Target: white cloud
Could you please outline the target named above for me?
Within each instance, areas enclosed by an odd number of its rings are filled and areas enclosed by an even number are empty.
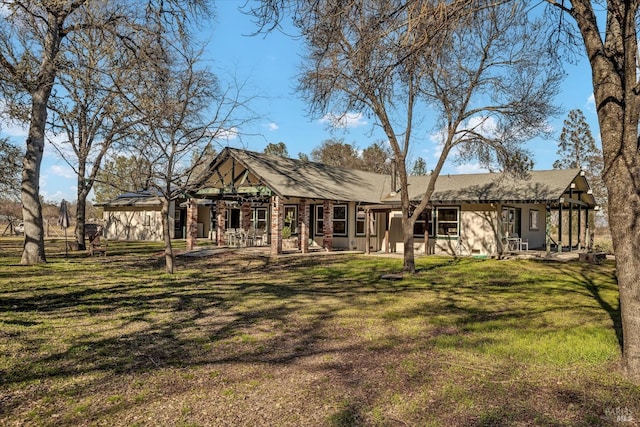
[[[479,163],[468,163],[466,164],[462,164],[455,166],[455,169],[456,173],[460,174],[464,174],[485,173],[489,171],[487,169],[482,167]]]
[[[49,169],[49,171],[51,175],[61,177],[66,179],[70,179],[75,177],[76,175],[73,170],[69,167],[65,165],[66,166],[58,165],[52,165]]]
[[[320,119],[320,123],[328,124],[335,128],[354,128],[364,126],[368,124],[364,117],[362,113],[347,113],[339,115],[333,113],[329,113]]]
[[[233,128],[225,129],[220,129],[216,131],[214,135],[215,139],[219,139],[229,141],[234,140],[238,137],[239,133],[238,129],[235,127],[231,127]]]
[[[596,110],[595,102],[595,98],[593,93],[591,93],[586,102],[585,107],[588,111],[595,112]]]
[[[493,117],[474,116],[467,121],[465,128],[488,137],[490,137],[495,134],[495,131],[497,127],[497,123]]]
[[[2,128],[0,128],[0,133],[1,133],[13,138],[26,138],[28,132],[28,128],[24,125],[12,122],[7,120],[8,121],[4,121]]]
[[[272,122],[268,124],[267,127],[269,131],[275,131],[279,129],[279,127],[276,123]]]

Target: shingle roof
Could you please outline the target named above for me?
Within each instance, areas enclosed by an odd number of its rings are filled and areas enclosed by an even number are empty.
[[[392,194],[390,176],[270,155],[243,150],[227,148],[230,155],[253,171],[277,194],[287,197],[299,197],[363,202],[368,203],[392,203],[400,201],[400,193]],[[556,202],[566,192],[573,181],[580,176],[580,169],[531,171],[526,178],[517,178],[507,173],[494,173],[451,175],[441,175],[437,178],[435,191],[431,199],[432,203],[475,202]],[[429,176],[409,176],[409,192],[411,200],[420,200],[428,183]],[[592,195],[582,195],[585,202],[596,205]],[[585,193],[589,186],[584,179],[582,185]]]
[[[431,198],[432,203],[475,202],[554,202],[561,198],[575,179],[580,176],[580,169],[530,171],[526,179],[520,178],[504,173],[465,174],[461,175],[440,175],[437,180],[434,193]],[[429,176],[410,176],[409,181],[409,193],[412,200],[421,200],[429,180]],[[399,195],[384,197],[383,202],[399,201]],[[584,188],[585,192],[589,188]]]
[[[132,192],[120,194],[114,200],[101,204],[96,204],[96,206],[113,207],[158,207],[162,205],[161,199],[157,195],[153,194],[149,191],[144,191],[140,192]]]
[[[390,176],[288,158],[226,147],[211,164],[211,173],[231,158],[241,164],[274,193],[281,196],[325,200],[352,201],[373,204],[397,204],[400,200],[400,194],[392,193]],[[439,175],[431,202],[439,204],[457,203],[526,202],[554,203],[564,196],[572,183],[576,183],[582,201],[591,206],[595,206],[595,200],[592,195],[587,193],[588,184],[578,169],[531,171],[525,179],[502,173]],[[109,207],[126,206],[159,206],[159,199],[148,192],[138,193],[127,193],[104,205]],[[409,193],[412,200],[420,200],[428,183],[429,176],[409,176]]]
[[[303,198],[380,203],[388,176],[362,171],[330,166],[324,164],[293,159],[272,155],[230,148],[225,148],[226,152],[249,169],[263,181],[275,193],[284,197],[299,197]]]

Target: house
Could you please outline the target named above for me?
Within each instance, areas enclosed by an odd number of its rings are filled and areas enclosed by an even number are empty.
[[[220,246],[243,243],[269,245],[273,254],[279,254],[289,245],[307,253],[312,247],[365,251],[403,251],[399,189],[393,176],[342,168],[226,147],[212,162],[203,185],[187,199],[174,201],[170,212],[172,238],[187,238],[188,247],[197,238],[213,239]],[[416,222],[414,229],[415,250],[427,253],[453,253],[463,246],[469,254],[493,256],[512,249],[511,243],[517,241],[518,248],[580,247],[585,245],[589,215],[597,206],[583,172],[576,169],[564,170],[532,171],[526,179],[517,179],[507,174],[493,173],[439,176],[429,207]],[[117,239],[160,239],[159,202],[151,193],[125,194],[103,205],[107,237]],[[564,242],[550,235],[551,211],[570,211],[569,224],[558,223],[558,236],[562,236],[562,226],[568,227],[570,242]],[[409,181],[410,197],[417,205],[427,185],[429,176],[410,176]],[[577,224],[577,236],[571,235]]]

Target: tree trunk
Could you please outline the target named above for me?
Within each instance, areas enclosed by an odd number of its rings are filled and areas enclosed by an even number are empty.
[[[77,196],[76,222],[75,231],[77,245],[79,250],[86,250],[85,237],[86,215],[86,201],[87,195],[84,189],[80,190],[79,188]]]
[[[170,201],[166,198],[164,198],[162,204],[161,212],[163,233],[163,237],[165,248],[165,257],[166,271],[169,275],[174,273],[174,255],[172,247],[171,237],[170,232],[170,226],[169,215]]]
[[[607,18],[606,39],[602,41],[591,1],[573,0],[572,4],[574,8],[572,15],[578,24],[592,70],[594,97],[600,126],[604,163],[603,179],[607,188],[609,197],[609,221],[616,260],[617,279],[619,288],[622,337],[623,363],[629,380],[640,385],[640,267],[640,154],[638,150],[638,114],[640,107],[640,99],[636,93],[638,52],[636,28],[637,4],[624,2],[615,2],[616,14],[609,10]]]
[[[46,262],[44,243],[44,231],[42,213],[42,208],[39,195],[40,170],[44,147],[44,134],[47,112],[47,101],[51,90],[45,88],[32,93],[32,108],[31,119],[26,146],[26,151],[23,164],[22,183],[21,187],[22,209],[25,236],[21,264],[30,265]]]
[[[78,250],[86,250],[85,239],[86,211],[86,200],[89,190],[86,186],[84,178],[85,172],[86,160],[80,159],[78,167],[77,182],[77,197],[76,220],[75,233]]]
[[[404,256],[404,263],[403,270],[414,274],[416,270],[415,265],[415,255],[414,244],[413,227],[413,223],[410,218],[406,217],[403,211],[402,226],[403,230]]]

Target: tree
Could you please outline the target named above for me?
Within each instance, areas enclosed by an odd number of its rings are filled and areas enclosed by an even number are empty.
[[[359,169],[360,161],[357,148],[353,145],[345,143],[343,139],[328,139],[320,143],[322,144],[311,151],[310,157],[312,161],[323,163],[329,165],[355,169]]]
[[[106,160],[103,167],[96,173],[94,190],[96,202],[102,203],[114,200],[120,193],[141,191],[150,188],[152,175],[151,170],[151,163],[146,159],[140,156],[134,156],[116,155],[114,158]]]
[[[606,203],[607,199],[606,188],[602,179],[603,160],[602,153],[591,133],[590,127],[586,120],[582,111],[578,109],[574,109],[569,112],[567,118],[564,122],[559,141],[557,153],[559,157],[553,164],[553,169],[579,168],[583,170],[587,179],[590,184],[597,202],[604,212],[606,212]]]
[[[0,87],[11,109],[10,114],[29,122],[22,176],[21,193],[25,240],[21,264],[32,264],[45,262],[43,219],[39,193],[40,168],[44,146],[47,111],[47,106],[57,72],[57,58],[64,38],[74,25],[82,24],[73,20],[78,10],[84,7],[86,2],[62,2],[53,0],[38,2],[9,0],[0,2],[4,14],[0,28],[0,66],[3,71],[0,75]],[[27,111],[22,110],[22,104],[26,107]]]
[[[74,170],[77,178],[77,198],[75,235],[79,251],[85,249],[85,224],[87,197],[92,188],[105,156],[119,141],[129,135],[129,131],[135,122],[134,112],[123,100],[122,92],[130,81],[132,67],[137,67],[140,59],[139,55],[126,49],[119,43],[104,43],[101,31],[97,29],[88,29],[82,32],[75,32],[68,35],[67,48],[60,55],[63,65],[59,69],[60,94],[53,93],[49,105],[50,109],[53,113],[50,122],[50,127],[54,135],[67,137],[61,142],[56,142],[56,138],[51,138],[50,142],[69,166]]]
[[[411,173],[411,175],[416,176],[428,175],[427,169],[427,165],[425,161],[422,157],[418,157],[414,162],[413,167]]]
[[[14,118],[29,123],[22,174],[21,195],[25,228],[25,239],[21,264],[33,264],[46,262],[44,247],[44,233],[42,215],[42,207],[39,196],[40,169],[44,147],[48,103],[62,64],[60,52],[66,50],[66,39],[71,33],[97,29],[105,36],[104,43],[109,43],[116,39],[123,41],[130,50],[137,50],[140,46],[136,44],[137,35],[160,29],[166,33],[172,28],[176,33],[187,34],[187,25],[189,18],[206,9],[205,0],[193,0],[189,2],[170,0],[140,2],[88,0],[44,0],[40,1],[22,0],[1,0],[2,20],[0,31],[0,90],[7,103],[9,114]],[[134,29],[129,25],[120,25],[127,22],[137,24]],[[163,26],[155,25],[149,19],[156,19],[155,23],[161,22]],[[157,32],[157,38],[163,38],[164,32]]]
[[[244,84],[236,80],[222,87],[217,77],[200,64],[201,51],[193,51],[187,44],[158,44],[157,60],[146,65],[149,69],[139,71],[145,75],[155,75],[152,79],[140,79],[140,86],[130,100],[141,118],[137,142],[139,156],[150,162],[150,189],[158,195],[162,202],[161,211],[166,271],[171,275],[174,271],[174,254],[171,240],[170,203],[198,188],[207,177],[202,171],[209,171],[208,165],[211,161],[212,143],[232,133],[239,136],[243,125],[257,118],[250,108],[251,97],[243,98]]]
[[[300,152],[298,154],[299,161],[300,160],[308,162],[310,160],[308,155],[306,153]]]
[[[3,166],[0,169],[0,193],[3,198],[19,200],[20,186],[20,175],[21,167],[19,160],[22,156],[21,150],[17,147],[13,145],[5,138],[0,138],[0,164]]]
[[[265,147],[264,152],[266,154],[274,155],[282,157],[288,158],[289,156],[286,145],[284,142],[279,142],[277,143],[270,143]]]
[[[591,169],[593,167],[598,168],[597,172],[600,174],[599,165],[600,152],[593,137],[589,126],[582,111],[578,109],[569,111],[567,119],[564,120],[563,128],[560,135],[559,146],[557,153],[560,158],[553,163],[554,169],[581,168]]]
[[[387,137],[395,158],[399,178],[404,240],[404,271],[415,272],[413,229],[416,220],[429,203],[438,176],[450,152],[455,148],[462,159],[477,157],[484,164],[522,173],[531,163],[520,143],[546,130],[545,117],[555,112],[550,103],[558,88],[559,72],[542,45],[540,25],[523,19],[525,5],[519,3],[515,6],[472,1],[445,2],[356,0],[345,3],[337,0],[290,2],[286,0],[265,0],[252,11],[262,29],[273,29],[288,10],[293,12],[294,20],[307,44],[308,51],[299,87],[309,101],[311,112],[320,115],[331,113],[339,116],[354,110],[364,110],[374,116]],[[409,198],[406,161],[414,132],[420,132],[420,124],[432,110],[436,112],[442,135],[442,153],[435,166],[423,198],[416,207]]]
[[[391,165],[393,154],[389,146],[380,142],[376,142],[363,150],[361,154],[361,169],[381,174],[391,174]]]
[[[616,259],[616,269],[619,288],[623,338],[622,343],[624,365],[628,378],[636,384],[640,383],[640,270],[640,180],[640,160],[638,132],[640,112],[639,82],[637,68],[638,60],[638,1],[611,0],[604,2],[573,0],[568,3],[549,0],[550,10],[571,17],[571,20],[558,20],[561,24],[577,26],[577,31],[571,26],[563,28],[570,41],[575,39],[583,48],[591,67],[595,103],[600,127],[604,165],[602,176],[607,189],[609,222]],[[601,29],[596,11],[600,10],[606,4],[606,19]]]

